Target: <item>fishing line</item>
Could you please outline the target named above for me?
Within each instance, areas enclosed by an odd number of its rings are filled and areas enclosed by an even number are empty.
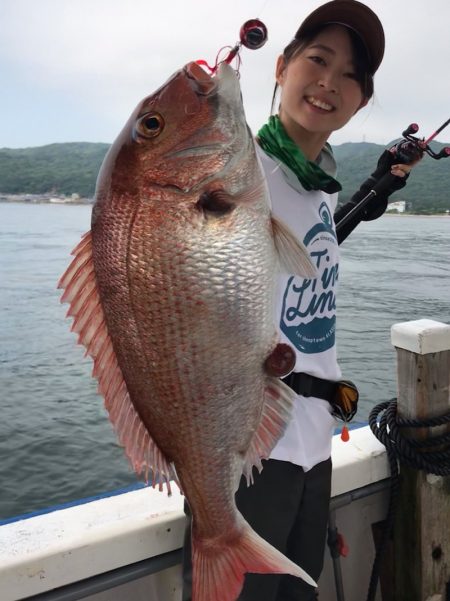
[[[265,0],[265,2],[263,2],[262,6],[258,12],[258,15],[261,15],[266,9],[268,5],[269,1],[270,0]]]

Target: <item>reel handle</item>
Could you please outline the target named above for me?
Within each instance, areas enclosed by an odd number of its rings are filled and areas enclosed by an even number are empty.
[[[450,157],[450,147],[446,146],[448,147],[444,147],[440,152],[436,154],[435,158],[438,160],[442,158],[446,158]]]
[[[406,138],[412,134],[416,134],[419,129],[419,127],[417,123],[412,123],[402,132],[402,136]]]

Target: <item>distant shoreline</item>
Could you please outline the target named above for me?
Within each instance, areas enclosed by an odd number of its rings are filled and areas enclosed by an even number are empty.
[[[399,213],[387,212],[382,216],[395,217],[450,217],[449,213],[434,213],[430,214],[418,213]]]
[[[93,205],[94,199],[92,198],[81,197],[78,195],[73,195],[70,197],[50,197],[47,195],[16,195],[0,194],[0,203],[7,204],[15,203],[31,205],[41,204],[62,205]]]
[[[0,195],[0,204],[17,204],[36,205],[41,204],[63,206],[92,206],[94,202],[94,198],[79,198],[75,200],[69,199],[61,199],[57,198],[53,199],[35,199],[13,198],[10,195]],[[383,216],[394,217],[450,217],[450,213],[434,213],[430,214],[418,213],[408,213],[406,212],[402,213],[386,212]]]

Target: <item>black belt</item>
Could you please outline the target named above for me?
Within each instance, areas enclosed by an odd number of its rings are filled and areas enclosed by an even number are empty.
[[[332,407],[332,414],[336,417],[346,422],[350,421],[356,413],[359,396],[358,390],[354,383],[348,380],[332,381],[326,380],[304,373],[293,372],[283,379],[287,385],[293,389],[296,393],[305,397],[316,397],[328,401]]]
[[[335,402],[337,390],[339,385],[339,381],[331,381],[323,379],[301,372],[291,372],[283,381],[298,394],[302,396],[319,398],[327,401],[331,403]]]

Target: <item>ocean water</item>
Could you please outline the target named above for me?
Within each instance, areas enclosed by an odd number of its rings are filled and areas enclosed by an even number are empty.
[[[68,306],[60,304],[56,283],[69,261],[69,253],[89,227],[91,207],[87,206],[0,204],[0,519],[6,518],[128,486],[137,481],[116,440],[91,375],[92,362],[84,357],[65,315]],[[396,355],[390,343],[390,329],[393,323],[424,318],[450,323],[450,217],[386,216],[374,222],[362,224],[342,246],[337,330],[338,347],[343,376],[357,382],[361,396],[357,421],[365,421],[373,405],[396,395]]]

